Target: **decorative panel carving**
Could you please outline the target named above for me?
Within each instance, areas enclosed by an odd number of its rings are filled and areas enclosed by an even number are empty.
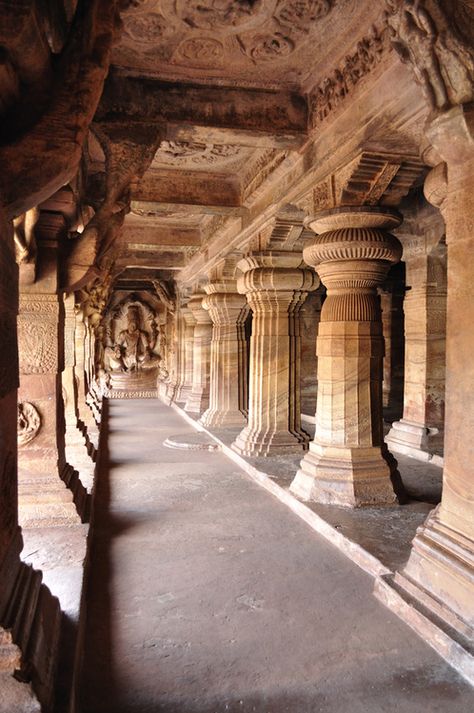
[[[18,334],[20,373],[25,374],[54,373],[58,368],[58,326],[59,308],[57,296],[35,294],[30,296],[20,296],[20,311],[18,319]]]

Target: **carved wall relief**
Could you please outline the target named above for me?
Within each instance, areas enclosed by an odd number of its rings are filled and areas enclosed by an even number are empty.
[[[41,426],[41,420],[40,415],[34,405],[28,402],[23,402],[18,404],[18,430],[17,434],[18,442],[18,446],[24,446],[33,440],[36,436]]]

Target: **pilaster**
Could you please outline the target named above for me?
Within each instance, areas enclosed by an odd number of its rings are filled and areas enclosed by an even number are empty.
[[[395,500],[391,479],[394,466],[384,447],[382,423],[382,363],[384,351],[380,303],[376,288],[383,283],[391,264],[400,260],[402,250],[399,241],[386,230],[397,226],[401,219],[396,211],[386,208],[335,208],[324,212],[309,225],[319,236],[302,253],[306,262],[314,266],[327,290],[327,296],[322,308],[317,343],[318,369],[318,391],[315,436],[291,486],[291,490],[304,499],[347,506],[392,504]]]
[[[265,456],[275,453],[300,452],[306,448],[310,437],[301,429],[300,374],[301,340],[299,312],[308,292],[318,286],[317,278],[312,271],[304,267],[300,254],[282,250],[264,250],[250,253],[238,263],[238,267],[243,273],[237,284],[239,292],[246,294],[253,316],[250,345],[248,423],[232,445],[237,452],[249,456]]]

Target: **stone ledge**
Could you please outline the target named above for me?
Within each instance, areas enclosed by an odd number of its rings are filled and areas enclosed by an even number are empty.
[[[433,612],[421,603],[420,599],[411,595],[408,588],[403,587],[398,575],[390,574],[376,577],[374,587],[374,596],[399,617],[413,630],[450,665],[462,675],[474,687],[474,652],[472,642],[471,643],[446,624]]]

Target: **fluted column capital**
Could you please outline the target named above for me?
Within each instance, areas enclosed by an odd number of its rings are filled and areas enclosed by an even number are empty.
[[[286,293],[291,294],[295,291],[309,292],[318,288],[319,282],[318,276],[304,264],[301,255],[285,251],[270,251],[251,252],[236,265],[243,272],[237,281],[237,288],[240,293],[246,294],[250,301],[253,293],[267,292],[272,294],[279,293]]]
[[[208,312],[203,305],[203,301],[206,296],[205,292],[200,292],[192,295],[188,301],[187,306],[191,312],[197,324],[211,324],[212,321]]]
[[[214,324],[224,324],[232,322],[236,323],[246,304],[246,300],[245,296],[237,291],[237,285],[235,280],[231,280],[227,282],[213,282],[208,284],[205,288],[206,294],[202,302],[203,308],[208,311]]]
[[[380,208],[360,207],[362,208],[340,208],[322,213],[309,223],[309,227],[317,233],[313,242],[304,249],[303,256],[306,263],[315,267],[324,284],[331,288],[373,288],[382,283],[390,266],[400,260],[402,253],[401,242],[387,230],[401,224],[401,217],[395,210]]]

